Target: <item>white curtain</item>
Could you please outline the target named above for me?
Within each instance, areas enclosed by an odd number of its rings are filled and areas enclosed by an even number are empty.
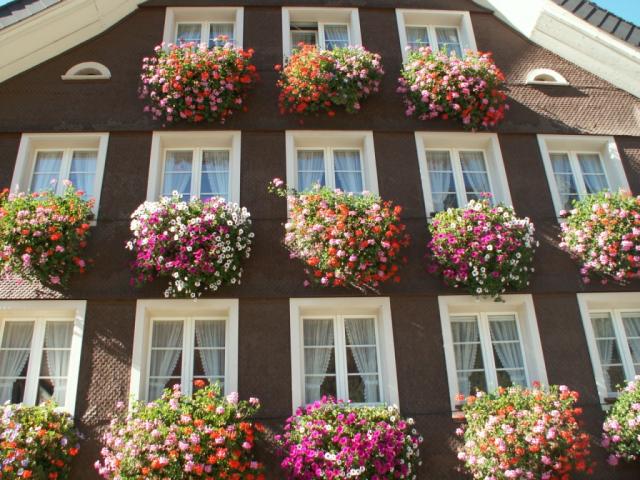
[[[171,379],[176,366],[182,352],[183,340],[183,321],[157,321],[153,323],[152,342],[152,349],[150,370],[150,374],[149,389],[148,400],[155,400],[161,396],[167,382]]]
[[[304,319],[304,328],[305,364],[305,402],[308,403],[321,399],[321,387],[324,382],[334,348],[334,342],[333,319]]]
[[[359,345],[347,347],[352,351],[355,362],[364,384],[364,395],[365,403],[374,403],[380,401],[378,368],[377,363],[377,349],[375,331],[375,323],[374,319],[368,318],[352,318],[345,320],[345,328],[347,337],[349,341],[349,345]]]
[[[229,151],[203,151],[200,196],[203,200],[215,196],[219,196],[227,199],[229,187]]]
[[[564,153],[557,153],[553,154],[550,154],[551,163],[557,185],[563,208],[568,209],[572,209],[572,201],[579,198],[575,180],[568,155]]]
[[[592,314],[591,317],[595,337],[605,382],[608,392],[613,392],[615,389],[609,373],[609,369],[614,357],[614,352],[618,357],[615,333],[611,318],[607,312],[602,314]]]
[[[40,192],[52,189],[56,189],[60,179],[60,172],[62,161],[63,151],[41,151],[37,153],[30,189],[33,192]],[[50,182],[55,179],[57,183],[53,185]]]
[[[345,25],[325,25],[324,27],[325,47],[327,50],[331,50],[335,48],[339,48],[348,46],[349,44],[348,27]]]
[[[640,312],[634,312],[632,313],[624,313],[622,317],[632,357],[632,360],[635,365],[636,374],[640,374]]]
[[[45,338],[45,351],[46,361],[54,388],[53,399],[60,405],[64,405],[65,401],[70,352],[73,333],[73,322],[60,322],[52,321],[46,323]]]
[[[5,322],[2,342],[2,346],[0,350],[0,403],[12,400],[13,389],[15,380],[20,376],[27,363],[29,357],[32,337],[33,333],[33,322]]]
[[[177,29],[176,42],[177,44],[194,42],[198,44],[201,42],[201,33],[202,29],[201,24],[197,23],[195,24],[178,24]]]
[[[197,348],[205,374],[210,381],[222,381],[220,377],[224,378],[225,368],[225,320],[218,320],[214,321],[195,321],[195,331],[197,343]]]
[[[429,173],[429,180],[431,189],[431,193],[435,211],[440,211],[452,207],[457,207],[458,204],[450,156],[448,151],[430,151],[426,151],[427,165]]]
[[[436,29],[436,33],[439,49],[444,49],[450,55],[453,51],[459,59],[462,57],[462,51],[461,47],[460,42],[456,28],[448,27],[441,27]]]
[[[526,380],[522,352],[515,319],[511,316],[495,316],[490,318],[490,328],[493,345],[495,352],[503,367],[509,375],[511,382],[515,385],[526,385]]]
[[[412,49],[416,49],[430,45],[428,34],[428,29],[425,27],[406,27],[406,31],[407,43]]]
[[[582,173],[587,193],[592,194],[608,189],[608,183],[598,154],[578,154],[578,159]]]
[[[210,28],[209,47],[218,46],[223,46],[227,43],[235,44],[234,33],[234,25],[230,23],[217,23],[215,24],[211,24]]]
[[[189,200],[191,188],[192,171],[193,151],[167,151],[166,155],[162,194],[164,196],[171,196],[172,192],[176,191],[182,194],[185,201]]]
[[[451,324],[453,338],[456,367],[458,371],[458,384],[459,393],[466,395],[471,394],[471,376],[475,368],[480,343],[477,321],[475,317],[468,317],[463,321],[456,321]]]
[[[340,189],[346,192],[360,193],[364,190],[363,185],[361,160],[359,151],[349,150],[337,150],[333,152],[336,188]]]
[[[465,151],[460,153],[461,168],[463,172],[466,193],[468,201],[475,199],[479,199],[481,193],[491,193],[491,189],[485,162],[483,151]]]
[[[77,190],[81,190],[85,193],[83,197],[86,199],[95,197],[95,179],[97,160],[97,151],[74,151],[69,175],[69,179]]]
[[[298,167],[298,191],[308,191],[316,184],[325,185],[325,177],[324,154],[322,150],[315,151],[303,150],[299,150],[297,153]]]

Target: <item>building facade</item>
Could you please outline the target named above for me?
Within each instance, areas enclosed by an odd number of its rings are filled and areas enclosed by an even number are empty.
[[[98,202],[88,250],[95,263],[87,274],[76,277],[67,291],[56,291],[7,277],[0,284],[0,322],[8,339],[12,322],[31,325],[15,337],[32,335],[29,365],[36,364],[56,328],[61,348],[69,350],[68,373],[50,371],[46,379],[63,405],[74,413],[86,438],[74,474],[78,479],[97,478],[92,465],[100,453],[99,437],[120,399],[150,397],[170,379],[189,384],[207,366],[198,364],[198,347],[205,329],[223,354],[211,376],[224,381],[225,389],[262,399],[261,419],[276,431],[291,412],[321,387],[305,378],[303,320],[322,319],[335,330],[335,394],[350,395],[344,330],[354,318],[370,321],[378,364],[376,385],[363,381],[358,387],[366,401],[396,403],[405,415],[414,417],[424,438],[421,478],[460,478],[454,451],[455,395],[467,388],[468,370],[484,370],[487,388],[496,387],[502,372],[551,384],[566,384],[580,392],[588,430],[597,436],[612,385],[639,370],[638,339],[622,327],[624,319],[640,317],[640,283],[621,286],[582,283],[577,265],[558,248],[559,212],[566,200],[558,164],[567,165],[578,196],[587,193],[592,181],[582,164],[595,161],[608,189],[624,188],[640,195],[640,102],[637,91],[624,87],[626,63],[619,66],[615,85],[595,73],[608,61],[579,53],[564,56],[530,39],[489,2],[431,0],[282,2],[266,0],[224,2],[149,0],[124,13],[98,10],[98,18],[74,26],[50,45],[31,49],[19,63],[7,49],[2,66],[14,63],[15,74],[2,74],[0,86],[0,185],[25,190],[52,175],[84,181]],[[404,207],[403,218],[412,237],[400,283],[384,285],[379,295],[364,295],[355,290],[305,288],[302,264],[290,259],[282,244],[287,202],[267,193],[267,183],[276,176],[295,184],[305,181],[298,162],[305,151],[320,159],[328,186],[337,181],[336,158],[357,152],[361,186]],[[227,287],[196,302],[164,299],[162,280],[139,289],[130,285],[131,253],[125,250],[131,214],[141,202],[159,197],[166,184],[180,184],[166,165],[182,154],[192,166],[188,173],[189,195],[205,194],[201,176],[208,151],[225,152],[224,195],[251,211],[256,238],[239,287]],[[497,198],[534,221],[540,243],[529,289],[504,296],[505,303],[478,300],[447,287],[425,270],[428,219],[443,201],[430,170],[434,153],[444,154],[450,166],[453,196],[460,204],[465,198],[463,163],[469,155],[483,160],[482,178]],[[138,92],[141,61],[161,42],[188,34],[198,41],[217,28],[245,48],[255,48],[254,62],[262,78],[248,100],[248,112],[239,113],[224,124],[162,126],[145,113]],[[406,46],[422,40],[450,48],[489,50],[507,77],[510,112],[495,131],[470,134],[454,123],[407,118],[396,86]],[[345,41],[381,54],[386,72],[380,93],[368,99],[358,115],[298,119],[278,113],[275,64],[281,64],[295,41],[300,38],[322,44]],[[0,30],[0,41],[22,48],[42,29],[73,17],[72,0],[64,0]],[[485,366],[455,364],[453,327],[463,321],[475,326]],[[493,361],[490,325],[498,321],[514,332],[523,361]],[[26,366],[19,387],[3,385],[2,393],[32,404],[42,397],[42,376]],[[593,448],[599,464],[593,478],[638,478],[638,468],[605,466],[603,450]],[[602,31],[601,35],[631,58],[638,70],[640,54],[636,46]],[[154,345],[173,346],[176,354],[151,370]],[[584,20],[572,17],[579,35],[603,45]],[[613,339],[594,327],[599,318],[615,333]],[[606,339],[619,354],[603,354],[598,346]],[[283,478],[272,458],[270,478]]]

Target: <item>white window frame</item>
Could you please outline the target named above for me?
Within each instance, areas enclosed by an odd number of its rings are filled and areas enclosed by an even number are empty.
[[[63,180],[68,179],[73,151],[97,151],[96,169],[94,182],[95,200],[93,210],[94,216],[93,225],[97,219],[109,138],[109,133],[36,133],[32,134],[22,134],[15,167],[11,184],[11,191],[15,193],[22,191],[30,191],[38,151],[63,151],[63,159],[60,172],[60,180],[57,184],[55,191],[59,194],[64,191]]]
[[[569,153],[572,169],[579,195],[584,198],[586,191],[582,174],[575,174],[581,172],[577,159],[577,154],[599,154],[609,187],[610,191],[615,192],[620,189],[629,190],[629,185],[624,170],[619,152],[614,137],[608,136],[564,135],[538,135],[538,142],[556,214],[558,217],[560,210],[564,208],[562,204],[550,157],[550,153]]]
[[[282,7],[282,23],[283,57],[286,60],[296,46],[291,44],[291,23],[302,22],[313,22],[318,24],[318,29],[317,40],[319,48],[325,48],[324,25],[346,25],[348,31],[349,45],[357,46],[362,44],[358,8],[335,8],[303,7]]]
[[[493,200],[496,204],[502,203],[511,207],[512,203],[508,181],[501,152],[498,136],[492,133],[472,133],[468,132],[460,133],[447,132],[443,133],[431,132],[416,132],[415,136],[423,194],[427,218],[431,218],[436,212],[432,197],[426,151],[449,151],[450,155],[459,207],[464,207],[467,203],[463,175],[459,159],[459,151],[482,151],[483,153]]]
[[[457,405],[456,396],[459,392],[451,326],[451,320],[461,316],[474,316],[478,318],[483,362],[488,391],[494,391],[497,387],[497,378],[490,333],[488,329],[488,317],[495,315],[515,315],[522,351],[526,377],[529,385],[536,380],[544,385],[548,383],[544,359],[532,296],[527,294],[502,295],[504,302],[499,304],[490,299],[480,299],[467,295],[439,296],[438,301],[440,314],[451,406],[452,413],[456,410]]]
[[[237,131],[163,132],[154,131],[152,138],[149,173],[147,189],[147,201],[157,201],[162,193],[166,155],[166,151],[193,151],[191,191],[191,196],[200,196],[202,150],[229,150],[229,185],[227,202],[240,203],[241,148],[241,133]]]
[[[2,337],[5,321],[34,321],[34,327],[27,370],[27,375],[23,403],[27,405],[35,405],[37,397],[46,325],[46,321],[73,321],[74,323],[69,360],[65,401],[61,408],[73,415],[75,411],[85,318],[86,308],[86,301],[66,300],[37,300],[33,301],[0,301],[0,340]]]
[[[175,44],[177,41],[177,24],[201,24],[201,41],[208,44],[210,28],[210,24],[225,23],[234,25],[234,45],[239,48],[243,48],[243,34],[244,12],[243,7],[166,7],[165,20],[163,36],[163,42],[166,44]]]
[[[334,318],[334,343],[336,363],[336,382],[339,396],[345,390],[346,372],[346,350],[344,336],[344,318],[375,318],[378,362],[378,370],[381,400],[380,404],[388,404],[399,405],[399,400],[390,301],[388,297],[365,298],[361,297],[340,297],[336,298],[290,298],[291,367],[292,371],[292,402],[293,410],[304,404],[305,391],[303,319],[322,318]]]
[[[216,320],[225,319],[225,376],[224,385],[225,395],[238,390],[238,331],[239,301],[235,299],[200,299],[196,302],[185,299],[165,299],[161,300],[138,300],[136,307],[136,314],[130,386],[130,397],[134,400],[147,400],[149,370],[153,321],[181,320],[186,321],[183,328],[182,373],[182,391],[187,394],[193,393],[193,381],[183,381],[193,377],[193,364],[195,351],[192,347],[194,334],[193,322],[199,319]]]
[[[635,370],[625,330],[621,318],[622,313],[640,311],[640,292],[617,292],[613,293],[578,293],[577,297],[588,346],[591,362],[601,404],[606,407],[608,399],[617,397],[616,392],[609,392],[604,377],[591,317],[592,313],[610,313],[613,324],[618,348],[627,380],[633,379],[635,375]]]
[[[367,131],[286,131],[286,153],[287,165],[286,172],[288,185],[298,189],[298,171],[297,152],[301,150],[315,151],[324,150],[325,181],[328,187],[335,188],[335,177],[333,155],[333,150],[356,150],[360,152],[360,158],[362,169],[362,177],[364,190],[378,195],[378,183],[373,136],[373,132]]]
[[[396,9],[396,15],[403,61],[406,61],[408,56],[408,44],[406,32],[406,27],[425,27],[428,29],[429,39],[434,42],[431,48],[438,49],[437,36],[435,33],[435,28],[449,28],[453,27],[457,29],[462,52],[469,49],[476,51],[477,48],[470,15],[468,11],[431,10],[419,9]]]

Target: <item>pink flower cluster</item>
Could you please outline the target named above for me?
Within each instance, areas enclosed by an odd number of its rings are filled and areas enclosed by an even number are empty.
[[[464,208],[450,209],[438,213],[429,227],[432,237],[429,245],[430,273],[441,273],[446,284],[455,287],[465,287],[472,295],[498,297],[509,288],[517,290],[524,288],[529,284],[529,275],[535,271],[532,266],[535,247],[539,244],[534,238],[534,226],[528,218],[521,219],[516,216],[512,207],[501,205],[493,206],[488,198],[477,201],[473,200]]]
[[[223,47],[208,48],[205,44],[186,43],[181,45],[165,44],[155,47],[156,56],[144,58],[142,67],[140,97],[148,100],[149,105],[145,107],[145,111],[150,111],[155,119],[161,119],[169,123],[175,122],[181,119],[189,122],[216,121],[223,123],[235,110],[242,109],[249,89],[258,79],[255,66],[251,64],[253,50],[243,50],[227,44]]]
[[[640,196],[634,197],[627,192],[610,193],[601,192],[586,197],[574,204],[574,208],[569,212],[561,211],[560,215],[567,218],[562,227],[560,247],[570,253],[572,257],[582,264],[580,270],[584,283],[589,283],[592,276],[600,277],[602,283],[606,284],[609,279],[624,284],[630,280],[640,278]]]
[[[640,375],[637,375],[634,380],[628,382],[619,395],[615,403],[608,413],[603,425],[603,431],[601,445],[611,453],[607,462],[611,465],[616,465],[622,460],[633,462],[640,460]]]
[[[286,473],[286,478],[293,480],[341,480],[351,478],[374,480],[417,479],[417,467],[421,464],[419,447],[423,440],[416,430],[412,419],[403,419],[396,407],[357,407],[325,397],[321,400],[297,410],[296,414],[287,420],[283,435],[277,437],[284,458],[281,464]]]
[[[161,276],[170,278],[170,284],[165,293],[165,297],[198,297],[205,291],[215,291],[223,285],[240,285],[242,273],[242,260],[250,256],[252,240],[250,213],[244,208],[216,196],[204,202],[195,198],[185,203],[175,191],[172,197],[164,197],[158,202],[145,202],[132,214],[131,229],[133,237],[127,244],[127,248],[137,254],[132,266],[134,276],[131,281],[140,285]]]
[[[407,117],[416,114],[420,120],[441,119],[459,119],[466,128],[475,130],[481,127],[486,128],[493,127],[502,120],[508,107],[504,90],[504,75],[494,63],[490,54],[468,51],[464,58],[457,58],[453,52],[450,56],[443,52],[433,52],[429,46],[409,53],[399,81],[398,93],[403,94]]]

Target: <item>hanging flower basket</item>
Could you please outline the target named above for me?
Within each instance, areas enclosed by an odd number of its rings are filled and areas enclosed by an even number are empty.
[[[5,404],[2,408],[2,415],[0,419],[0,462],[2,466],[0,478],[4,480],[45,479],[65,480],[70,478],[72,461],[79,451],[80,436],[74,426],[74,422],[70,415],[50,402],[34,406],[27,406],[20,404]]]
[[[256,440],[263,427],[251,420],[259,408],[259,400],[253,397],[248,401],[239,401],[237,392],[223,397],[218,385],[206,386],[204,379],[193,382],[197,389],[193,395],[183,395],[178,384],[173,391],[166,389],[161,399],[149,403],[135,402],[130,412],[126,411],[122,402],[118,404],[119,412],[113,419],[103,437],[102,460],[95,463],[95,467],[101,477],[108,480],[122,480],[137,479],[154,480],[177,479],[241,479],[264,480],[263,465],[256,460],[254,451]]]
[[[207,121],[223,123],[234,111],[246,109],[245,102],[248,92],[258,79],[255,66],[251,64],[253,49],[245,50],[235,47],[230,44],[208,48],[204,44],[187,43],[179,45],[162,45],[155,47],[155,55],[149,58],[144,57],[142,67],[140,97],[147,100],[145,111],[151,112],[154,118],[170,124],[182,120],[192,123]]]
[[[500,387],[494,395],[481,392],[468,398],[463,409],[467,425],[456,430],[464,443],[458,449],[458,459],[464,463],[464,470],[477,479],[513,479],[517,480],[536,479],[552,480],[557,479],[570,480],[573,472],[591,472],[592,464],[589,459],[590,453],[590,436],[581,429],[578,419],[583,410],[575,405],[580,395],[565,386],[551,386],[546,390],[537,385],[530,389],[517,386],[506,388]]]
[[[432,238],[428,245],[429,271],[443,276],[445,283],[450,286],[465,288],[471,295],[492,297],[499,301],[500,295],[509,289],[520,290],[529,285],[529,275],[535,271],[532,266],[534,253],[538,243],[534,238],[534,226],[528,218],[521,219],[516,216],[512,207],[501,205],[493,206],[485,193],[485,198],[478,201],[473,200],[465,207],[438,212],[429,227]]]
[[[419,447],[423,440],[416,431],[413,419],[403,419],[396,407],[377,406],[373,407],[357,406],[324,398],[323,400],[297,410],[295,415],[287,419],[283,435],[276,437],[283,457],[281,464],[287,479],[295,480],[360,478],[365,479],[417,479],[417,468],[421,464]]]
[[[304,45],[291,55],[285,67],[276,64],[276,70],[281,72],[277,85],[281,90],[279,97],[279,105],[281,113],[290,113],[308,115],[317,115],[325,113],[329,116],[334,116],[337,108],[343,108],[349,113],[355,113],[361,110],[361,102],[373,93],[378,92],[381,80],[384,73],[380,55],[369,52],[362,47],[347,47],[330,50],[319,50],[316,46]]]
[[[575,202],[574,207],[570,212],[562,210],[559,215],[567,220],[562,225],[560,247],[566,251],[581,264],[580,272],[585,283],[589,283],[592,277],[600,278],[602,283],[607,283],[610,279],[623,285],[631,280],[640,278],[640,196],[634,197],[627,192],[612,193],[600,192]]]
[[[24,193],[10,194],[6,189],[0,193],[0,267],[4,273],[12,273],[20,276],[27,280],[36,280],[45,285],[67,287],[72,275],[76,273],[84,273],[88,262],[82,255],[87,243],[92,213],[93,200],[83,200],[83,191],[76,191],[68,181],[64,194],[57,195],[52,191],[28,194]]]
[[[350,286],[362,291],[376,291],[380,284],[389,280],[400,281],[398,264],[400,250],[409,244],[410,239],[400,218],[402,208],[371,194],[356,195],[316,185],[310,192],[300,193],[285,187],[282,180],[274,178],[269,189],[280,196],[287,198],[289,207],[289,219],[285,227],[284,245],[289,250],[291,258],[298,258],[305,263],[309,280],[305,281],[305,285],[313,284],[323,286]]]
[[[503,119],[507,108],[503,73],[494,63],[490,54],[468,51],[464,58],[458,58],[453,52],[450,56],[443,52],[433,52],[429,46],[409,53],[401,74],[397,91],[403,95],[407,116],[417,115],[420,120],[443,119],[454,119],[461,122],[466,129],[474,130],[496,126]]]
[[[616,401],[609,411],[603,425],[603,431],[601,444],[609,453],[608,464],[616,466],[621,459],[630,462],[640,462],[640,375],[637,375],[634,380],[627,382],[626,386],[622,389]]]
[[[250,214],[245,208],[216,197],[204,202],[195,198],[188,202],[182,201],[181,196],[175,192],[172,197],[163,197],[157,202],[145,202],[133,213],[130,227],[133,237],[127,244],[128,249],[135,252],[136,258],[132,265],[133,274],[132,283],[140,285],[160,277],[167,277],[171,281],[165,292],[165,297],[181,297],[196,298],[206,291],[215,291],[223,285],[240,285],[242,273],[242,260],[250,257],[252,238]]]

